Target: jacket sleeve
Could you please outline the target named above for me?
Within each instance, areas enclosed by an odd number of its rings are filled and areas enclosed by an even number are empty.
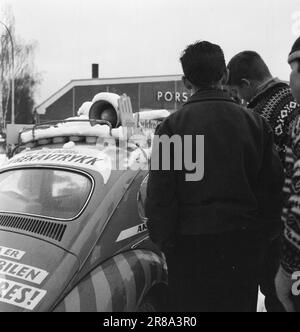
[[[272,237],[278,237],[282,231],[281,216],[284,198],[282,190],[284,182],[284,172],[282,163],[275,148],[274,141],[274,136],[271,128],[264,120],[264,146],[261,169],[258,180],[258,200],[260,215],[266,225],[266,232]]]
[[[148,219],[148,227],[151,240],[163,251],[165,252],[172,247],[174,238],[176,233],[178,214],[178,205],[176,191],[176,172],[172,168],[174,157],[174,150],[171,149],[170,156],[166,155],[159,147],[159,142],[162,137],[171,137],[172,135],[168,119],[167,118],[159,127],[156,132],[153,147],[151,165],[147,190],[146,209],[146,215]],[[165,160],[170,160],[170,170],[164,170],[162,167],[162,157]],[[159,167],[155,167],[154,164],[159,165]]]
[[[291,146],[287,148],[286,165],[291,165],[288,170],[285,182],[284,191],[288,196],[287,200],[283,209],[282,220],[285,226],[282,247],[282,255],[281,264],[285,271],[291,274],[300,270],[300,118],[296,124],[292,134],[292,141]]]

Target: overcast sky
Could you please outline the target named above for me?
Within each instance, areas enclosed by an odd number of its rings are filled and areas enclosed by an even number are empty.
[[[237,52],[247,49],[259,51],[268,63],[274,75],[286,79],[290,76],[286,59],[300,26],[300,0],[147,0],[0,0],[11,4],[16,18],[17,33],[25,40],[36,40],[39,44],[36,56],[36,66],[43,74],[43,82],[37,99],[38,103],[43,101],[72,79],[91,78],[91,63],[100,63],[100,77],[113,77],[181,74],[181,68],[178,60],[180,53],[189,43],[202,39],[221,44],[228,60]]]

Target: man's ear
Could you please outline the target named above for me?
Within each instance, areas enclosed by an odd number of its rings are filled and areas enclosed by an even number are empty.
[[[247,79],[243,79],[245,78],[241,79],[241,84],[242,82],[243,87],[247,87],[247,88],[251,87],[251,82]]]
[[[194,88],[193,86],[188,79],[184,76],[183,75],[182,80],[183,82],[185,87],[186,87],[187,90],[193,90]]]

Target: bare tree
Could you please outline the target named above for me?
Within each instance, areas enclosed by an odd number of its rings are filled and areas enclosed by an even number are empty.
[[[34,106],[34,97],[36,89],[41,82],[40,74],[36,72],[34,64],[34,56],[37,45],[35,42],[26,43],[19,37],[15,34],[15,19],[10,6],[5,6],[0,13],[0,21],[5,22],[12,36],[14,45],[14,64],[15,68],[14,72],[15,84],[15,117],[17,123],[31,123]],[[2,126],[11,120],[11,95],[12,77],[11,73],[12,57],[11,41],[8,32],[0,26],[0,119]]]

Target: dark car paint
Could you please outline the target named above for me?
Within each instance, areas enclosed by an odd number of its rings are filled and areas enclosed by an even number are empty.
[[[0,241],[1,245],[6,247],[24,251],[25,253],[21,260],[10,258],[1,257],[0,261],[6,260],[12,263],[26,265],[43,270],[49,273],[45,279],[40,285],[29,281],[22,281],[19,277],[10,276],[8,277],[0,272],[1,279],[7,279],[33,287],[47,291],[46,295],[43,299],[34,309],[36,311],[47,311],[52,306],[53,300],[60,296],[61,292],[66,289],[67,286],[74,275],[79,269],[79,262],[76,256],[56,246],[35,238],[25,236],[11,232],[0,230]],[[0,302],[0,312],[15,312],[26,311],[22,308],[18,307],[6,303]],[[0,297],[4,296],[4,293],[0,291]]]
[[[66,223],[67,227],[63,240],[59,243],[50,239],[46,239],[42,236],[30,234],[16,229],[10,230],[0,228],[0,244],[6,243],[13,248],[13,243],[18,243],[21,250],[27,249],[30,254],[30,260],[36,264],[43,257],[41,267],[47,266],[51,275],[43,287],[48,290],[47,296],[35,310],[42,311],[48,311],[53,309],[64,297],[74,287],[95,268],[111,258],[129,250],[133,247],[150,249],[160,255],[159,251],[147,238],[147,233],[145,232],[118,243],[116,241],[119,235],[123,230],[144,223],[138,214],[137,197],[141,184],[148,173],[140,171],[113,171],[107,184],[105,184],[100,173],[78,168],[67,167],[62,169],[87,173],[95,180],[95,187],[91,198],[82,214],[75,220]],[[19,311],[19,309],[7,307],[7,305],[1,303],[0,310],[7,311]],[[16,242],[9,240],[12,234],[18,238]],[[48,167],[45,163],[33,167]],[[39,249],[44,244],[43,255]],[[19,167],[9,167],[8,169],[16,169]],[[48,166],[53,169],[53,164]],[[30,252],[27,247],[31,247]]]

